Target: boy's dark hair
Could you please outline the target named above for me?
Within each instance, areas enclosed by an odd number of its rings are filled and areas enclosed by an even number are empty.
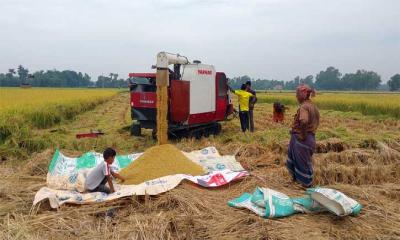
[[[106,148],[103,153],[103,157],[105,161],[107,159],[110,157],[115,157],[116,155],[116,151],[114,149],[110,148]]]
[[[245,84],[249,86],[251,86],[251,81],[247,81]]]
[[[241,86],[241,90],[246,90],[247,86],[246,84],[242,84]]]

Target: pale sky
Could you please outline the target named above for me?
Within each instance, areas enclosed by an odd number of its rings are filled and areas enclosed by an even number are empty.
[[[358,69],[372,70],[378,72],[385,83],[393,74],[400,73],[400,0],[267,0],[263,1],[249,0],[170,0],[150,0],[146,1],[122,0],[0,0],[0,73],[21,64],[32,71],[44,69],[72,70],[86,72],[96,81],[98,74],[114,72],[125,78],[129,72],[151,72],[150,65],[155,64],[157,52],[164,51],[181,54],[192,60],[198,59],[207,64],[213,64],[217,70],[225,72],[228,77],[247,75],[256,78],[290,80],[297,76],[314,75],[329,66],[335,66],[343,73],[354,72]]]

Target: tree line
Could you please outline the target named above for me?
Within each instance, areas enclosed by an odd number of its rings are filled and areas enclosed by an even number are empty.
[[[300,84],[306,84],[320,90],[340,90],[347,91],[351,90],[356,91],[369,91],[381,89],[384,89],[385,86],[381,84],[382,82],[380,75],[373,71],[362,70],[358,70],[354,73],[347,73],[342,75],[339,70],[334,67],[329,67],[325,70],[321,71],[314,76],[310,75],[304,77],[296,76],[293,80],[285,82],[280,80],[256,79],[252,79],[247,75],[230,79],[229,84],[234,88],[240,88],[241,84],[251,80],[253,89],[262,90],[294,90]],[[400,90],[400,74],[395,74],[387,83],[387,87],[392,91]]]
[[[91,87],[116,88],[127,87],[127,80],[118,78],[118,74],[111,73],[107,76],[98,76],[97,82],[91,81],[91,77],[87,73],[83,73],[70,70],[65,70],[61,71],[57,70],[50,70],[44,71],[42,70],[31,73],[30,74],[29,70],[21,65],[20,65],[15,69],[9,69],[7,73],[0,73],[0,87],[17,87],[23,85],[30,85],[34,87],[70,87],[74,88]]]
[[[320,90],[343,90],[366,91],[381,89],[383,87],[380,75],[373,71],[359,70],[354,73],[347,73],[342,75],[339,70],[334,67],[328,67],[327,69],[316,74],[316,76],[310,75],[304,77],[296,76],[293,80],[289,81],[261,79],[253,79],[246,75],[229,79],[229,84],[234,88],[238,88],[247,81],[251,81],[253,89],[262,90],[269,90],[273,89],[282,90],[294,90],[298,85],[303,83]],[[30,74],[29,70],[21,65],[15,69],[9,69],[7,73],[0,73],[0,87],[17,87],[26,84],[36,87],[88,87],[111,88],[122,88],[127,86],[127,79],[118,78],[118,74],[112,72],[107,76],[99,75],[96,81],[91,81],[91,77],[87,74],[70,70],[65,70],[61,71],[57,70],[37,71]],[[387,87],[392,91],[396,91],[400,90],[400,74],[394,74],[387,83]]]

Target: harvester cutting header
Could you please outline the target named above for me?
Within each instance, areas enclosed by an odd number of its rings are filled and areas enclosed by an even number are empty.
[[[153,129],[153,136],[157,136],[159,145],[167,142],[167,136],[174,137],[196,137],[207,136],[211,134],[218,134],[221,130],[220,121],[226,120],[227,116],[233,112],[233,108],[230,97],[228,93],[228,83],[225,73],[216,71],[213,65],[202,64],[200,61],[194,61],[191,64],[186,57],[175,54],[160,52],[157,56],[157,73],[130,73],[131,111],[131,118],[136,121],[132,124],[131,131],[133,135],[141,135],[141,128]],[[173,64],[173,71],[168,67]]]

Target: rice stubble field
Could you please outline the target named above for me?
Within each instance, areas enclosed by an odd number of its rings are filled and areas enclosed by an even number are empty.
[[[56,147],[69,156],[77,156],[92,149],[100,152],[107,146],[115,147],[119,154],[141,152],[155,144],[150,131],[144,131],[142,138],[129,135],[130,115],[129,94],[119,92],[84,112],[45,127],[32,125],[31,129],[33,137],[47,141],[43,149],[28,151],[18,149],[9,143],[9,136],[0,146],[10,146],[10,151],[0,152],[7,159],[0,163],[0,172],[3,176],[0,180],[0,239],[90,239],[94,238],[109,239],[396,239],[400,238],[400,119],[388,112],[381,114],[367,114],[362,111],[343,110],[321,106],[321,124],[317,136],[317,152],[314,157],[315,183],[337,189],[357,200],[364,206],[360,216],[340,218],[328,213],[312,214],[298,214],[287,218],[272,220],[260,218],[251,212],[229,208],[226,201],[241,195],[244,191],[252,192],[256,186],[268,187],[294,197],[303,195],[303,191],[291,183],[285,164],[290,125],[296,108],[294,95],[260,94],[260,100],[255,109],[256,132],[252,133],[241,133],[238,118],[223,123],[221,135],[208,138],[175,140],[170,142],[182,150],[189,151],[213,145],[223,154],[235,154],[244,167],[261,178],[250,177],[221,188],[209,190],[185,182],[173,190],[159,196],[151,197],[147,196],[126,198],[114,202],[80,206],[68,205],[52,211],[46,204],[34,209],[30,208],[34,195],[40,187],[45,186],[47,166]],[[284,123],[272,123],[272,102],[278,99],[291,101]],[[75,139],[75,133],[101,128],[106,134],[98,139]],[[110,208],[118,208],[113,219],[107,221],[103,213]],[[385,99],[386,95],[377,98],[389,102],[390,107],[399,107],[399,101]],[[314,100],[320,105],[323,100],[323,93]],[[332,99],[347,98],[346,94],[338,94]],[[366,102],[374,95],[365,95]],[[360,96],[353,101],[361,101]],[[271,97],[275,100],[263,100]]]

